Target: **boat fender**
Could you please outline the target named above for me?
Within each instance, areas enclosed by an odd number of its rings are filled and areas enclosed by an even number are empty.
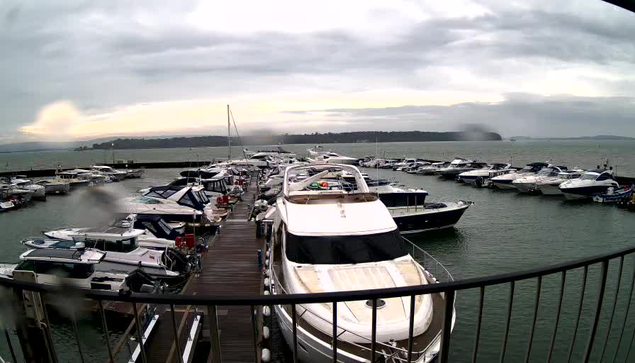
[[[265,259],[265,267],[269,267],[269,259],[267,259],[269,258]]]
[[[270,295],[270,292],[267,290],[265,290],[264,293],[264,295]]]
[[[270,281],[269,278],[265,278],[264,281],[264,286],[267,287],[270,285]]]
[[[269,327],[265,326],[263,328],[263,338],[265,339],[269,339],[270,333]]]
[[[271,308],[268,306],[263,306],[262,312],[265,317],[269,317],[271,314]]]
[[[271,353],[269,349],[265,348],[262,349],[262,354],[261,358],[263,362],[270,362],[271,358]]]

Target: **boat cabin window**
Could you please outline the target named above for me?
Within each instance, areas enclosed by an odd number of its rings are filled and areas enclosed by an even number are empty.
[[[33,261],[27,260],[23,260],[25,261],[21,261],[16,267],[15,270],[22,271],[35,271],[35,265]]]
[[[162,202],[158,200],[146,197],[139,197],[135,199],[135,201],[144,204],[162,204]]]
[[[598,179],[599,181],[599,178],[597,174],[585,174],[579,179],[584,180],[594,180]]]
[[[92,275],[94,271],[94,264],[79,264],[56,262],[45,262],[35,261],[35,272],[38,274],[54,275],[59,277],[66,278],[86,279]]]
[[[135,250],[137,247],[137,238],[132,238],[128,239],[115,241],[109,240],[87,240],[84,242],[86,247],[98,249],[102,251],[109,252],[121,252],[126,253]]]
[[[59,241],[61,242],[57,242],[50,246],[53,248],[56,248],[69,249],[75,246],[76,242],[74,241]]]
[[[385,261],[404,256],[408,253],[400,233],[396,230],[390,232],[370,235],[352,236],[297,236],[287,232],[286,237],[285,252],[288,259],[296,263],[309,264],[350,264]]]
[[[602,174],[595,180],[600,181],[605,180],[609,180],[613,179],[611,175],[609,174],[604,173]]]

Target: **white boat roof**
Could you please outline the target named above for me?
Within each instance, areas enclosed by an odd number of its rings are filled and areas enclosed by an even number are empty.
[[[397,227],[391,215],[383,203],[379,199],[369,202],[337,203],[330,200],[324,203],[317,203],[305,204],[285,202],[286,212],[286,223],[289,232],[295,235],[306,236],[364,235],[382,233],[394,231]]]
[[[100,251],[87,249],[85,250],[63,249],[35,249],[24,252],[20,257],[21,260],[56,262],[78,264],[97,264],[105,257],[106,253]]]

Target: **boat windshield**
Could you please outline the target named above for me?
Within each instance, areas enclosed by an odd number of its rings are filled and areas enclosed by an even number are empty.
[[[555,169],[549,168],[543,168],[536,174],[539,176],[549,176],[552,172]]]
[[[597,174],[583,174],[580,179],[583,180],[595,180],[599,177],[598,176]]]
[[[407,251],[403,239],[397,230],[389,232],[369,235],[353,236],[298,236],[287,232],[285,251],[287,258],[295,263],[310,264],[351,264],[386,261],[395,259],[406,255]]]

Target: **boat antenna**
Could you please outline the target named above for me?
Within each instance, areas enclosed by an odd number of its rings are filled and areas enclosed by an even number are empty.
[[[231,131],[230,112],[230,107],[228,103],[227,106],[227,122],[228,142],[228,161],[231,160]]]
[[[376,174],[376,183],[378,179],[379,181],[379,164],[377,158],[378,160],[378,142],[377,137],[375,141],[376,151],[376,158],[375,162]]]

